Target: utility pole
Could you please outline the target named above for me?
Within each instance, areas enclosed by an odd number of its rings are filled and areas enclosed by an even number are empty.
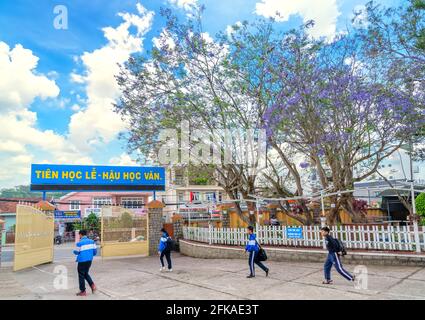
[[[326,218],[324,202],[324,192],[322,189],[320,192],[321,202],[322,214],[320,219],[321,221],[321,228],[324,228],[326,225]],[[323,249],[326,249],[326,244],[323,238]]]

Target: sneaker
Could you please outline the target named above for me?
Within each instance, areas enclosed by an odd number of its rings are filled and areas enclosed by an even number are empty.
[[[171,272],[173,271],[173,269],[169,269],[166,271]]]
[[[161,272],[165,270],[165,268],[164,267],[160,267],[160,270]]]
[[[325,280],[321,283],[324,284],[332,284],[333,282],[333,280]]]
[[[81,291],[83,292],[79,292],[75,295],[78,296],[87,296],[87,295],[86,291]]]
[[[266,277],[268,277],[269,273],[269,269],[267,269],[266,272]]]
[[[247,276],[247,278],[254,278],[256,276],[252,275],[248,275],[250,276]]]
[[[95,284],[92,284],[91,288],[93,295],[97,290],[97,286],[96,288]]]

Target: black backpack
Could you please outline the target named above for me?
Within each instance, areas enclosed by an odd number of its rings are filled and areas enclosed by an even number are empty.
[[[340,251],[342,256],[348,255],[347,254],[347,252],[344,244],[341,240],[337,239],[335,239],[335,242],[337,246],[338,250],[339,253]]]
[[[256,257],[256,260],[261,262],[262,261],[266,261],[268,258],[265,250],[261,247],[259,243],[257,241],[258,247],[259,245],[259,250]]]
[[[175,241],[170,237],[168,237],[166,243],[166,247],[167,245],[166,249],[169,250],[173,250],[175,247]]]

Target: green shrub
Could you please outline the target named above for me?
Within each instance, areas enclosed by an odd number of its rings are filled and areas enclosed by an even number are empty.
[[[425,193],[421,193],[420,196],[419,194],[415,200],[417,214],[424,218],[425,218]]]

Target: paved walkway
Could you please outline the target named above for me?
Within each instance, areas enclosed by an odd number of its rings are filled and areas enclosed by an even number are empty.
[[[265,278],[264,273],[257,268],[257,277],[253,279],[246,279],[248,268],[246,260],[207,260],[190,258],[174,254],[175,267],[172,273],[160,272],[157,257],[112,259],[104,260],[97,258],[92,269],[93,277],[99,289],[99,293],[83,298],[73,296],[77,290],[77,276],[75,264],[72,260],[66,260],[14,273],[8,267],[0,270],[0,299],[154,299],[166,299],[171,300],[190,299],[223,300],[246,299],[379,299],[425,299],[425,268],[415,267],[392,267],[372,266],[368,267],[368,289],[357,289],[333,271],[335,284],[331,286],[322,285],[322,263],[298,263],[272,262],[268,263],[271,269],[270,276]],[[68,270],[68,289],[55,289],[55,267],[57,272]],[[56,284],[65,284],[56,277]],[[348,270],[353,271],[353,266],[347,266]]]

